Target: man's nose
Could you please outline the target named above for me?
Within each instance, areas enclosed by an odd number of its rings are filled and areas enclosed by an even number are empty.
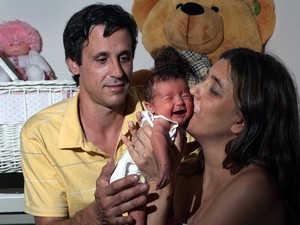
[[[111,70],[110,75],[113,77],[118,77],[118,78],[122,77],[123,73],[124,73],[121,63],[117,60],[113,60],[111,64]]]

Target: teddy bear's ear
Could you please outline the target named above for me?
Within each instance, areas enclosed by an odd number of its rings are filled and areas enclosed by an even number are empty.
[[[271,36],[273,32],[274,31],[276,18],[274,9],[275,9],[274,3],[273,0],[244,0],[244,2],[250,6],[253,10],[253,13],[256,17],[259,25],[259,29],[261,37],[262,42],[266,44],[267,41]]]
[[[149,13],[157,2],[159,2],[159,0],[134,0],[133,5],[131,11],[132,15],[135,19],[137,23],[138,28],[141,32],[143,29],[143,27],[145,20]]]

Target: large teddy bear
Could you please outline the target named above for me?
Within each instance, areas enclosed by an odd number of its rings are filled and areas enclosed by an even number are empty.
[[[155,65],[160,64],[162,55],[166,61],[162,62],[166,64],[182,63],[182,56],[192,55],[197,57],[187,61],[191,64],[196,64],[204,60],[204,65],[208,61],[212,64],[216,62],[222,52],[228,49],[236,47],[246,47],[258,51],[264,51],[264,46],[274,31],[275,23],[275,16],[273,0],[181,0],[134,0],[132,8],[132,14],[138,25],[139,30],[142,35],[142,43],[155,61]],[[135,84],[140,84],[144,82],[147,77],[152,72],[145,70],[135,71],[134,78]],[[180,59],[173,60],[169,59],[176,57]],[[170,52],[172,53],[170,58]]]

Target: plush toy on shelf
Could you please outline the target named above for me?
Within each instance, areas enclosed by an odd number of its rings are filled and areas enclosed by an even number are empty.
[[[39,32],[28,23],[18,20],[14,20],[12,21],[8,21],[0,24],[0,53],[2,57],[6,58],[13,68],[19,80],[27,80],[31,81],[42,80],[51,80],[56,79],[53,71],[47,62],[40,54],[42,46],[42,40]],[[5,78],[5,73],[2,69],[0,72],[0,80],[7,81],[7,77]]]

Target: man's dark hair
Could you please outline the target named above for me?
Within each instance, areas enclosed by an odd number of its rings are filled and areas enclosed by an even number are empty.
[[[82,50],[84,46],[86,40],[88,45],[89,36],[92,28],[97,25],[104,25],[105,28],[103,36],[108,37],[116,31],[124,28],[128,30],[130,34],[132,42],[132,49],[133,57],[136,48],[138,31],[136,23],[133,17],[121,7],[118,5],[114,5],[98,3],[97,4],[93,4],[86,7],[74,14],[68,21],[63,34],[63,41],[65,52],[65,59],[69,58],[76,62],[80,66],[82,62]]]

